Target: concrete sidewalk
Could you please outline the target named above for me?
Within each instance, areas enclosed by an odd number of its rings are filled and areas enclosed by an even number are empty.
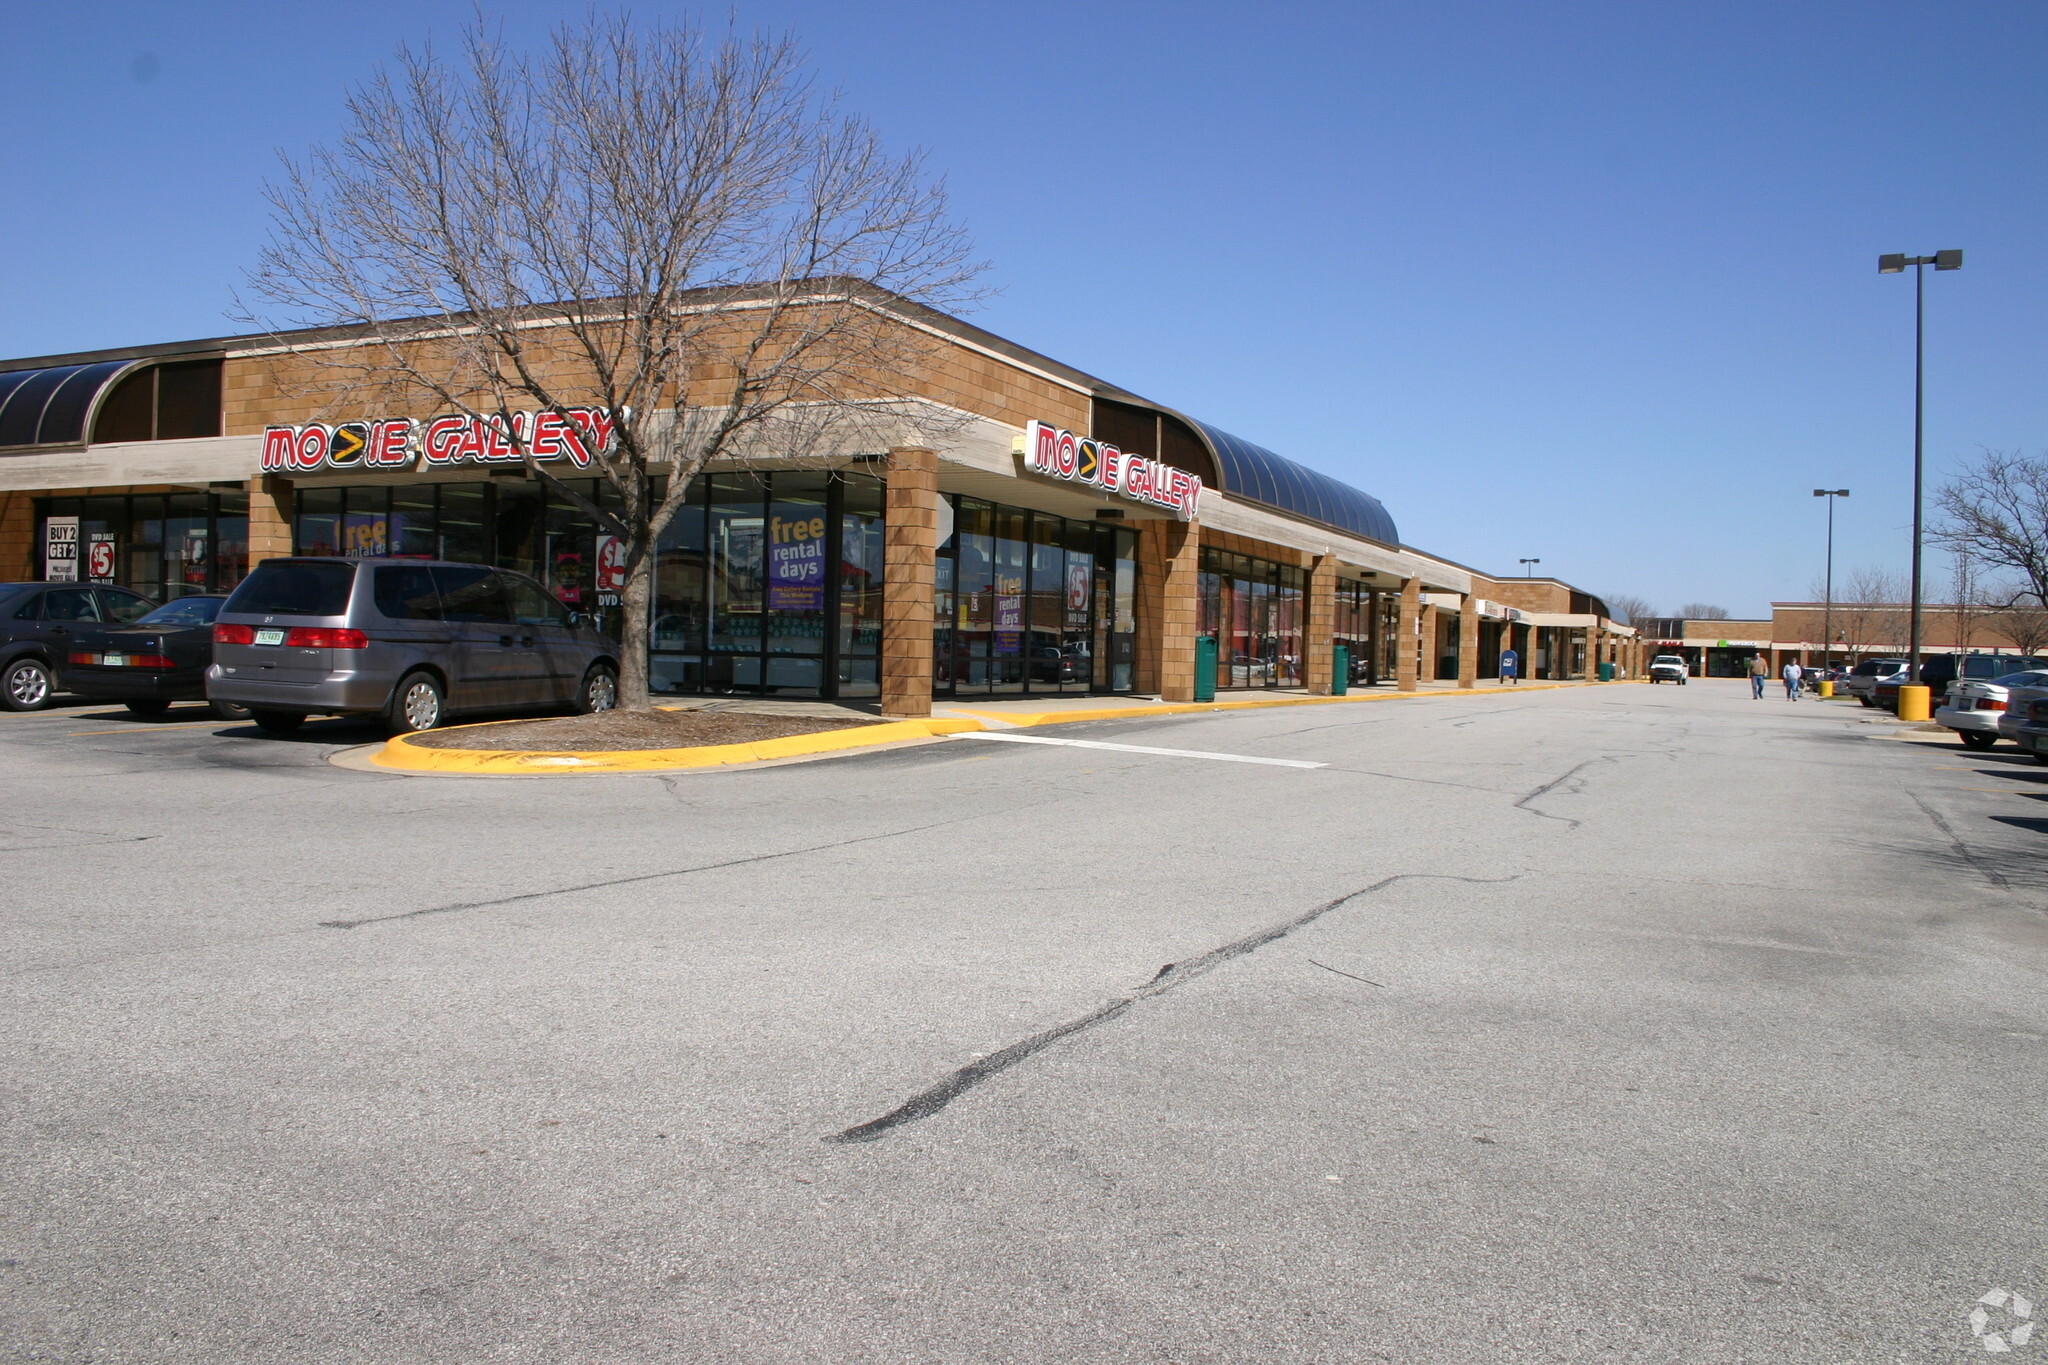
[[[1401,692],[1390,684],[1354,688],[1343,697],[1315,696],[1300,688],[1219,691],[1213,702],[1168,702],[1158,697],[1090,694],[1019,696],[933,700],[932,719],[969,719],[1002,725],[1022,726],[1082,718],[1141,718],[1149,714],[1169,715],[1209,709],[1236,710],[1273,706],[1383,701],[1404,697],[1461,695],[1495,691],[1522,692],[1597,685],[1597,681],[1578,678],[1566,681],[1530,680],[1507,686],[1494,679],[1482,679],[1472,688],[1462,688],[1454,681],[1423,682],[1414,692]],[[877,700],[825,701],[734,696],[663,700],[657,704],[665,708],[811,716],[879,716]]]

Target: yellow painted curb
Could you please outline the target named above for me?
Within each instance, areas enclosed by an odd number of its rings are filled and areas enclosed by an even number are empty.
[[[1119,708],[1032,713],[983,710],[949,704],[943,709],[1007,726],[1030,728],[1057,724],[1159,717],[1281,707],[1396,701],[1406,699],[1522,694],[1542,690],[1558,690],[1569,687],[1623,685],[1645,681],[1638,679],[1618,679],[1605,683],[1555,683],[1520,685],[1510,688],[1431,689],[1410,692],[1380,691],[1340,696],[1297,696]]]
[[[740,744],[630,751],[498,751],[425,748],[406,735],[393,738],[364,761],[387,770],[479,775],[560,775],[637,772],[727,766],[850,750],[993,728],[1033,728],[1058,724],[1199,714],[1278,707],[1391,701],[1405,699],[1515,694],[1577,686],[1623,685],[1644,680],[1616,680],[1610,683],[1551,683],[1502,688],[1363,693],[1341,696],[1282,697],[1144,707],[1037,713],[1008,713],[947,706],[970,717],[899,720],[839,730]],[[455,730],[521,722],[516,719],[449,728]]]
[[[493,751],[426,748],[401,735],[366,760],[377,767],[405,771],[491,775],[540,775],[636,772],[670,769],[727,766],[876,746],[984,728],[979,722],[968,720],[908,720],[738,744],[627,751]]]

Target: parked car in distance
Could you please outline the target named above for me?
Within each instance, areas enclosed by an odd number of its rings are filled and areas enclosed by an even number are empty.
[[[207,673],[207,698],[247,706],[257,724],[277,734],[295,730],[309,714],[381,715],[390,733],[434,729],[455,713],[566,703],[585,713],[611,709],[617,697],[617,652],[614,642],[523,574],[471,564],[416,560],[295,557],[262,561],[226,601],[213,627],[214,661]]]
[[[1958,678],[1987,680],[2013,672],[2048,667],[2048,660],[2016,655],[1964,655],[1944,654],[1924,657],[1920,667],[1919,682],[1930,689],[1930,700],[1939,706]],[[1872,691],[1872,705],[1895,712],[1898,708],[1898,689],[1906,683],[1906,674],[1902,671],[1896,675],[1879,679]]]
[[[1956,731],[1966,747],[1985,749],[1992,747],[1999,739],[1999,724],[2008,711],[2011,688],[2048,687],[2048,671],[2032,669],[2014,672],[1991,680],[1963,679],[1953,682],[1943,705],[1934,712],[1934,722]]]
[[[149,611],[130,624],[76,629],[58,663],[58,681],[64,689],[88,701],[120,701],[139,716],[162,716],[175,701],[205,700],[205,673],[213,658],[212,625],[226,597],[213,595],[181,597]],[[210,702],[215,715],[224,720],[247,720],[250,712],[231,701]]]
[[[2020,747],[2027,748],[2020,740],[2020,728],[2031,722],[2034,705],[2048,701],[2048,680],[2041,683],[2015,684],[2007,687],[2006,708],[2003,713],[1995,713],[1997,734],[2001,737],[2011,740]]]
[[[59,662],[78,631],[131,622],[157,605],[154,601],[137,593],[108,585],[36,582],[0,584],[0,706],[17,712],[42,708],[57,690]]]
[[[2030,753],[2042,764],[2048,764],[2048,694],[2027,700],[2018,724],[2010,732],[2018,747]]]
[[[1865,659],[1857,663],[1844,678],[1840,690],[1856,698],[1866,707],[1876,705],[1872,695],[1878,682],[1903,677],[1909,662],[1903,659]]]
[[[1689,666],[1681,655],[1659,655],[1652,658],[1648,671],[1649,680],[1653,683],[1673,682],[1684,686],[1689,678]]]

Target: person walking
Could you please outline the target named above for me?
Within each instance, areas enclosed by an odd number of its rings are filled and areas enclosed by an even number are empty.
[[[1518,684],[1519,657],[1516,651],[1511,647],[1502,651],[1499,658],[1500,681],[1504,684]]]
[[[1769,665],[1763,654],[1759,653],[1752,658],[1749,672],[1753,690],[1753,699],[1762,699],[1766,681],[1769,675]]]
[[[1803,677],[1804,670],[1796,660],[1789,659],[1781,671],[1786,689],[1787,700],[1798,701],[1798,695]]]

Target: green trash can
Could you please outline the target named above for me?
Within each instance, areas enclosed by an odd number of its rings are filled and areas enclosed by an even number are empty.
[[[1598,664],[1597,672],[1598,680],[1602,682],[1612,682],[1615,677],[1615,663],[1603,661]]]
[[[1197,637],[1195,656],[1194,700],[1198,702],[1211,702],[1215,700],[1218,650],[1218,643],[1215,637]]]
[[[1334,645],[1331,690],[1332,695],[1347,695],[1350,670],[1350,652],[1348,646],[1342,644]]]

